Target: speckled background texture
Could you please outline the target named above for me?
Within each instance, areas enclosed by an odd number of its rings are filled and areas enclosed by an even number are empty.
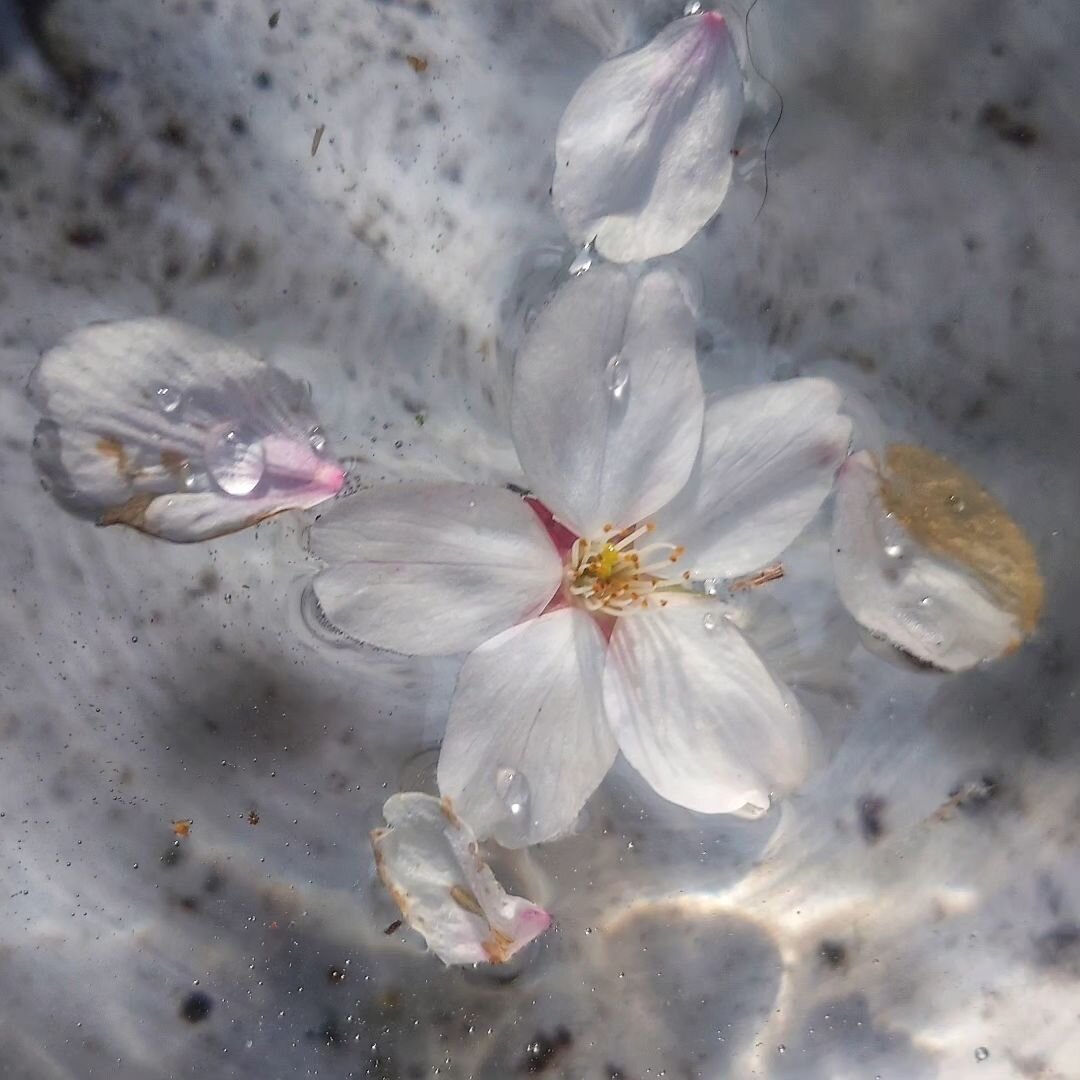
[[[997,664],[954,678],[910,672],[858,648],[822,573],[823,533],[809,536],[777,603],[804,586],[818,598],[795,629],[810,655],[842,656],[839,673],[792,676],[823,728],[823,764],[801,792],[757,822],[701,817],[659,801],[621,764],[590,803],[576,836],[502,860],[504,880],[554,911],[559,926],[509,970],[446,970],[405,932],[383,933],[397,913],[375,882],[367,837],[389,792],[429,784],[455,664],[357,653],[312,630],[299,602],[309,573],[298,514],[207,545],[175,546],[69,518],[40,490],[28,456],[34,417],[23,388],[35,360],[63,334],[93,320],[167,312],[251,347],[312,385],[315,408],[360,482],[403,475],[513,480],[517,469],[505,430],[505,360],[544,257],[571,257],[548,202],[553,132],[567,100],[612,41],[637,42],[682,8],[652,0],[3,0],[0,5],[0,472],[3,493],[0,747],[0,1077],[28,1078],[304,1077],[619,1080],[1071,1079],[1080,1076],[1080,754],[1077,416],[1080,412],[1080,122],[1076,110],[1080,10],[1073,0],[761,0],[750,21],[754,57],[784,95],[784,116],[769,148],[769,194],[761,213],[761,167],[740,178],[719,218],[678,257],[704,285],[699,349],[707,382],[821,372],[868,397],[888,425],[958,462],[991,488],[1033,537],[1049,587],[1044,624],[1024,649]],[[177,844],[170,822],[191,818],[191,835]]]

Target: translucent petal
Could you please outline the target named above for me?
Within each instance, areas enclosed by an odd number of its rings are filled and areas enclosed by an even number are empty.
[[[330,565],[312,582],[316,600],[327,619],[345,633],[365,643],[412,655],[448,655],[468,651],[507,627],[540,613],[561,583],[563,566],[536,513],[517,495],[505,489],[467,484],[405,484],[374,487],[337,503],[310,528],[309,549]]]
[[[833,564],[839,595],[854,618],[874,636],[882,638],[923,664],[947,671],[959,671],[1014,649],[1033,626],[1042,602],[1042,587],[1033,555],[1023,539],[1019,558],[1000,548],[990,553],[995,577],[979,576],[977,544],[985,544],[997,528],[987,516],[1003,514],[995,502],[986,507],[950,505],[946,499],[931,496],[917,503],[918,525],[933,528],[937,514],[955,515],[956,536],[960,543],[951,559],[923,543],[906,528],[902,513],[890,510],[885,501],[886,482],[876,458],[866,450],[850,457],[838,477],[833,530]],[[1015,592],[1019,602],[1011,604],[1001,576],[1006,573],[1024,588]],[[1010,537],[1015,543],[1019,530],[1008,521]],[[966,565],[962,554],[966,548],[976,557]],[[968,493],[968,504],[977,501],[980,495]]]
[[[371,837],[378,873],[410,926],[418,931],[445,964],[504,963],[551,925],[551,915],[528,900],[507,894],[481,857],[473,830],[458,816],[450,802],[417,792],[394,795],[385,803],[383,813],[389,827],[373,830]]]
[[[704,577],[731,578],[762,567],[785,549],[814,517],[833,486],[835,474],[847,454],[852,423],[838,412],[843,395],[833,383],[820,378],[802,378],[763,386],[711,401],[706,409],[700,457],[685,488],[657,517],[656,537],[686,547],[681,565]]]
[[[602,265],[566,283],[536,320],[516,361],[512,406],[512,434],[528,484],[557,517],[580,535],[597,536],[605,524],[629,525],[648,515],[672,498],[688,478],[700,443],[704,400],[696,363],[693,319],[685,301],[683,283],[671,270],[654,270],[639,279],[623,268]]]
[[[604,721],[601,687],[605,642],[594,620],[579,610],[561,609],[511,629],[479,647],[464,663],[451,706],[438,768],[439,786],[483,836],[493,836],[506,847],[521,847],[547,840],[567,831],[612,764],[617,749]]]
[[[603,63],[579,88],[564,113],[556,137],[556,166],[553,187],[554,208],[572,240],[582,243],[595,236],[597,249],[612,261],[642,261],[677,250],[686,244],[720,208],[731,181],[733,143],[743,109],[743,78],[732,37],[722,16],[713,11],[674,21],[646,46]]]
[[[35,433],[34,457],[43,479],[61,503],[104,524],[122,523],[176,542],[202,540],[240,529],[287,509],[311,507],[336,494],[344,483],[344,471],[325,451],[326,441],[311,410],[306,388],[245,351],[204,332],[170,319],[149,318],[91,325],[70,335],[43,357],[30,378],[30,395],[43,416]]]
[[[625,757],[661,796],[675,803],[703,813],[737,812],[747,805],[767,808],[771,795],[789,790],[801,781],[809,765],[813,729],[789,690],[776,680],[734,624],[725,617],[719,604],[680,604],[620,619],[611,638],[604,678],[604,701],[609,724]]]

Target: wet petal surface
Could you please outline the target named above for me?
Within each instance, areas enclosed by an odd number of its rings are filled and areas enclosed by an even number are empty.
[[[1043,587],[1035,556],[1025,536],[994,499],[958,469],[925,450],[893,444],[887,452],[884,472],[871,452],[861,451],[846,462],[838,480],[833,532],[833,562],[837,588],[846,607],[865,629],[922,663],[947,671],[958,671],[1013,650],[1034,627],[1042,607]]]
[[[625,757],[659,794],[672,802],[703,813],[735,812],[747,807],[768,808],[771,795],[791,789],[803,778],[809,763],[812,728],[790,691],[775,679],[735,625],[725,617],[720,605],[686,604],[620,620],[612,636],[604,676],[604,700],[609,723]]]
[[[553,188],[555,210],[572,240],[582,243],[595,237],[598,251],[617,262],[642,261],[678,250],[690,240],[720,208],[731,182],[733,142],[743,110],[743,79],[732,38],[722,15],[709,12],[675,21],[645,47],[603,63],[579,88],[565,111],[556,136],[556,167]]]
[[[562,576],[562,564],[537,515],[519,496],[507,490],[477,485],[408,483],[375,487],[340,502],[310,528],[309,550],[330,565],[312,583],[322,613],[343,632],[366,643],[412,655],[448,655],[469,650],[507,627],[541,612],[557,588]]]
[[[654,270],[639,279],[623,268],[602,265],[566,283],[536,320],[515,363],[511,430],[529,485],[559,519],[582,536],[598,535],[606,524],[629,525],[648,515],[672,498],[688,479],[700,441],[704,401],[696,360],[693,319],[679,279],[668,270]]]
[[[438,785],[483,836],[493,836],[506,847],[521,847],[551,839],[571,828],[583,805],[602,780],[615,758],[615,743],[604,722],[601,686],[605,643],[594,619],[577,610],[564,608],[508,630],[475,650],[463,665],[452,703],[438,767]]]
[[[418,793],[404,793],[391,796],[382,809],[388,826],[372,832],[371,839],[380,878],[400,908],[404,920],[424,937],[430,949],[447,964],[503,963],[550,926],[552,916],[526,899],[506,893],[482,858],[472,828],[457,815],[449,801]]]
[[[105,524],[122,523],[175,542],[202,540],[238,530],[287,509],[311,507],[336,494],[344,483],[344,470],[326,452],[326,440],[311,409],[306,388],[244,350],[204,332],[171,319],[149,318],[93,325],[73,333],[43,357],[31,376],[30,395],[43,416],[35,432],[34,455],[38,471],[60,502]]]

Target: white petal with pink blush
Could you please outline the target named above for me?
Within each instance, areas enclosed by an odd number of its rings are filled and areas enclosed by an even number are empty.
[[[483,858],[473,830],[458,814],[450,801],[419,793],[404,793],[391,796],[382,809],[388,826],[372,831],[371,838],[378,874],[410,927],[422,935],[430,948],[446,964],[504,963],[550,927],[553,918],[546,911],[524,898],[506,893]]]
[[[733,39],[723,15],[712,11],[676,20],[644,47],[602,63],[575,93],[560,122],[555,143],[554,208],[572,240],[582,243],[594,238],[598,251],[615,262],[643,261],[679,250],[717,213],[727,193],[733,171],[732,148],[744,107],[744,81]]]
[[[180,542],[204,540],[238,530],[286,510],[310,508],[338,493],[345,481],[344,469],[326,452],[326,439],[312,411],[307,387],[241,348],[171,318],[146,318],[92,325],[74,332],[45,354],[30,377],[30,396],[42,415],[35,433],[34,460],[44,482],[60,503],[103,524],[125,524],[161,538]]]

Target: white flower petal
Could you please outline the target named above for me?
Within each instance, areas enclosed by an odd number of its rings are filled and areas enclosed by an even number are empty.
[[[72,334],[44,356],[30,378],[30,395],[43,416],[35,433],[34,459],[40,472],[60,502],[105,524],[123,523],[172,541],[202,540],[240,529],[286,509],[311,507],[338,493],[344,482],[344,470],[324,452],[325,440],[311,411],[306,388],[240,348],[174,320],[151,318],[92,325]]]
[[[720,13],[710,12],[673,22],[645,47],[605,62],[582,84],[565,111],[556,134],[553,197],[556,212],[573,241],[584,242],[595,237],[598,251],[617,262],[643,261],[678,250],[692,238],[719,209],[731,182],[733,141],[743,112],[743,78],[731,35]]]
[[[509,630],[476,649],[463,665],[451,706],[438,767],[439,788],[483,836],[493,835],[505,847],[521,847],[547,840],[568,830],[613,763],[617,748],[604,721],[601,688],[605,643],[594,619],[575,609],[561,609]]]
[[[608,720],[624,756],[663,798],[704,813],[736,812],[748,804],[767,808],[770,795],[791,789],[803,778],[809,763],[811,727],[789,690],[776,680],[734,624],[725,618],[719,605],[684,604],[626,617],[618,621],[609,648],[604,680],[604,698]]]
[[[851,421],[837,412],[843,395],[833,383],[821,378],[803,378],[762,386],[710,402],[706,410],[700,457],[684,490],[658,516],[656,538],[683,545],[687,550],[680,563],[698,576],[729,578],[760,568],[787,547],[812,519],[831,490],[835,474],[847,454],[851,431]]]
[[[507,627],[540,613],[559,586],[563,571],[560,559],[536,513],[517,495],[504,489],[468,484],[407,483],[369,488],[336,504],[310,528],[309,549],[330,566],[313,580],[313,591],[324,616],[343,632],[365,643],[412,655],[448,655],[469,650]]]
[[[833,563],[838,593],[853,617],[873,635],[883,638],[919,661],[945,671],[959,671],[1013,649],[1025,635],[1016,616],[999,605],[968,571],[920,549],[887,511],[882,499],[882,477],[873,454],[863,451],[850,457],[838,477],[833,530]]]
[[[371,837],[378,873],[409,925],[423,935],[430,949],[446,964],[503,963],[550,926],[550,914],[523,898],[507,894],[481,857],[473,830],[456,814],[450,802],[417,792],[393,795],[383,806],[388,827],[372,831]]]
[[[530,487],[558,518],[581,535],[597,536],[604,524],[630,525],[664,505],[686,482],[699,446],[704,402],[696,361],[694,325],[679,279],[668,270],[655,270],[638,279],[622,268],[603,265],[567,282],[536,320],[515,363],[511,424],[515,445]]]

